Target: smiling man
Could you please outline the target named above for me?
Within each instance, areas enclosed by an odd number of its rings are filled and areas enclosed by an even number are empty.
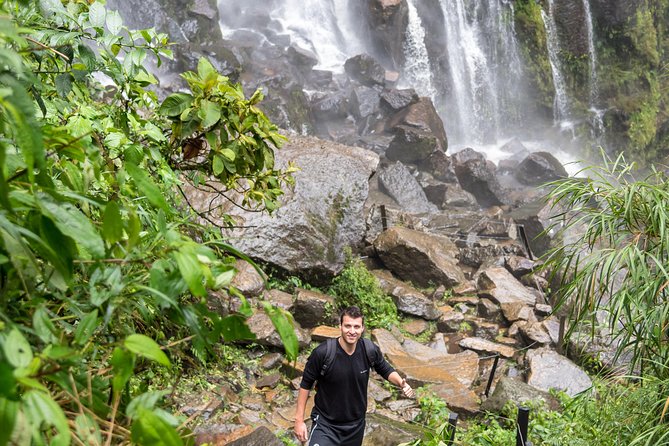
[[[340,325],[341,335],[335,340],[327,341],[318,346],[308,358],[298,393],[294,431],[299,441],[304,442],[309,441],[309,446],[360,446],[363,440],[367,405],[367,390],[370,372],[372,368],[383,377],[400,388],[406,397],[414,397],[414,391],[407,383],[385,360],[377,345],[361,338],[365,328],[363,315],[358,307],[352,306],[343,310],[340,316]],[[317,388],[314,405],[311,415],[312,423],[311,431],[308,432],[304,419],[306,405],[310,390],[317,381]]]

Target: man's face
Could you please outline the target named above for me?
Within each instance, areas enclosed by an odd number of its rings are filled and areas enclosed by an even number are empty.
[[[363,319],[361,318],[353,318],[347,315],[344,315],[340,326],[341,332],[341,336],[342,340],[348,344],[352,345],[356,343],[361,336],[364,330]]]

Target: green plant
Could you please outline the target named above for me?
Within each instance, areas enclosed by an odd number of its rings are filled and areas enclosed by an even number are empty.
[[[583,173],[588,175],[588,179],[570,178],[552,183],[552,189],[548,196],[555,209],[569,209],[558,212],[556,217],[564,242],[548,254],[545,265],[561,285],[556,291],[559,306],[568,307],[571,314],[568,336],[587,325],[594,336],[597,326],[597,315],[605,314],[608,320],[608,327],[618,341],[618,355],[629,351],[632,355],[631,367],[642,365],[644,369],[661,377],[669,365],[666,323],[669,306],[667,287],[669,280],[669,185],[663,172],[652,169],[643,180],[637,181],[632,175],[635,164],[627,164],[621,154],[614,162],[605,157],[603,166],[586,168]]]
[[[350,250],[346,254],[346,263],[342,271],[333,280],[328,292],[335,297],[335,305],[340,309],[353,305],[357,306],[364,312],[367,328],[383,327],[385,328],[398,323],[397,309],[391,298],[384,293],[375,277],[359,259],[352,257]]]
[[[172,57],[167,36],[151,30],[134,31],[124,27],[119,15],[95,1],[0,1],[0,222],[0,440],[0,444],[99,444],[124,443],[178,445],[189,443],[183,421],[160,407],[168,390],[150,384],[165,382],[165,376],[186,361],[207,361],[215,344],[253,337],[244,321],[255,311],[231,285],[236,257],[249,259],[222,241],[215,230],[201,225],[185,197],[185,187],[200,187],[212,178],[221,193],[237,190],[242,196],[240,205],[273,210],[284,186],[292,184],[292,169],[274,170],[274,151],[284,139],[257,107],[261,92],[246,100],[241,87],[217,73],[206,59],[199,60],[197,70],[183,75],[189,89],[159,102],[152,88],[158,82],[144,67],[149,57]],[[298,354],[290,316],[264,303],[262,310],[270,315],[292,358]],[[239,313],[223,316],[210,310],[207,301],[211,290],[239,296],[243,303]],[[101,85],[98,75],[104,75],[110,85]]]

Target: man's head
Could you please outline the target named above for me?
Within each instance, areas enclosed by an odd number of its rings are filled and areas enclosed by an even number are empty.
[[[343,310],[340,315],[340,322],[341,338],[346,344],[353,345],[360,339],[364,330],[364,318],[360,309],[354,305]]]

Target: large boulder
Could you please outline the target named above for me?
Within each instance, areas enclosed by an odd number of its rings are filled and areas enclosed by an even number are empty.
[[[568,174],[563,166],[554,156],[547,152],[535,152],[530,154],[519,164],[514,173],[515,178],[520,182],[526,185],[530,185],[535,186],[562,178],[568,177]]]
[[[434,320],[439,318],[441,314],[435,305],[436,304],[421,292],[402,281],[396,279],[386,272],[381,270],[373,271],[382,289],[386,294],[390,295],[399,311],[405,314],[421,317],[426,320]]]
[[[291,136],[289,142],[276,153],[278,166],[285,166],[291,159],[300,170],[295,174],[296,185],[281,198],[282,206],[272,215],[244,210],[234,206],[224,197],[200,190],[191,189],[187,192],[191,203],[199,210],[217,209],[208,216],[212,220],[222,219],[222,214],[229,213],[239,222],[238,227],[225,233],[233,245],[253,258],[277,265],[292,273],[306,275],[316,280],[334,275],[344,267],[344,247],[357,247],[363,239],[365,231],[364,204],[368,194],[368,180],[378,165],[379,156],[371,151],[307,137]]]
[[[380,190],[395,200],[402,209],[408,212],[417,213],[436,212],[437,208],[434,204],[430,203],[420,185],[405,165],[400,162],[397,162],[390,165],[381,167],[377,172],[379,185]]]
[[[452,155],[453,166],[458,180],[463,189],[473,194],[482,207],[494,206],[503,204],[503,192],[496,176],[494,168],[486,160],[483,154],[477,152],[470,148],[467,148]]]
[[[438,149],[445,152],[448,146],[448,142],[443,123],[436,110],[430,98],[421,97],[418,101],[410,104],[389,118],[386,124],[386,130],[396,136],[386,152],[386,156],[390,159],[417,163],[428,158],[434,150]]]
[[[567,358],[548,348],[542,348],[534,350],[530,350],[525,357],[529,365],[529,369],[528,384],[543,391],[547,391],[554,389],[563,391],[569,395],[573,396],[588,389],[592,386],[592,382],[586,373],[575,364]]]
[[[482,410],[494,412],[501,412],[505,404],[509,401],[518,404],[541,401],[546,404],[546,407],[552,410],[559,410],[560,405],[557,399],[547,392],[539,390],[519,380],[508,377],[502,377],[496,385],[491,397],[485,401],[481,406]]]
[[[457,264],[458,250],[449,238],[401,227],[392,227],[380,234],[375,241],[374,245],[379,256],[388,269],[401,279],[413,282],[419,286],[445,285],[451,287],[458,285],[466,280],[462,271]]]
[[[382,65],[375,59],[371,56],[367,54],[360,54],[346,60],[344,67],[346,72],[350,78],[362,84],[370,87],[375,86],[383,86],[385,79],[385,75],[386,71]]]
[[[525,319],[533,315],[533,308],[536,302],[536,296],[508,271],[503,267],[491,267],[481,272],[478,279],[478,284],[480,291],[479,296],[493,299],[495,303],[499,304],[507,320],[511,322],[521,319]]]

